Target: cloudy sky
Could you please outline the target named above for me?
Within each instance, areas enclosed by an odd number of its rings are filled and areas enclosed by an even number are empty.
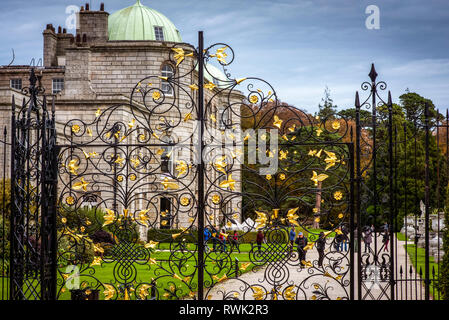
[[[386,81],[395,101],[407,88],[433,100],[439,109],[447,109],[449,103],[449,1],[442,0],[275,0],[142,0],[143,4],[155,9],[166,15],[179,29],[184,41],[196,44],[198,30],[204,30],[207,44],[222,42],[229,44],[236,53],[236,59],[230,70],[234,78],[250,76],[261,77],[272,84],[282,100],[311,112],[316,111],[325,87],[329,87],[333,99],[340,109],[352,106],[355,92],[366,79],[371,63],[375,63],[380,79]],[[0,54],[0,65],[6,65],[10,63],[13,47],[16,54],[15,64],[29,64],[32,58],[38,59],[42,57],[42,32],[48,22],[66,27],[66,8],[71,5],[82,6],[87,0],[1,0],[0,20],[3,26],[0,30],[1,47]],[[120,9],[134,4],[136,0],[91,0],[92,8],[98,9],[101,1],[105,3],[106,11],[112,13]],[[380,29],[368,29],[365,23],[370,14],[365,11],[370,4],[379,7]]]

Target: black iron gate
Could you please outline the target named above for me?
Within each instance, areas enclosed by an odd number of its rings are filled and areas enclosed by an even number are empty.
[[[402,298],[402,272],[398,274],[397,257],[398,194],[397,151],[404,142],[395,136],[397,128],[391,96],[386,103],[377,92],[386,89],[385,82],[376,82],[377,74],[373,66],[370,73],[371,82],[362,83],[362,89],[370,94],[361,104],[357,93],[353,118],[332,116],[324,119],[280,102],[272,85],[258,78],[233,79],[227,69],[235,55],[227,44],[216,44],[204,49],[201,31],[198,49],[183,43],[171,47],[169,59],[177,69],[172,76],[150,75],[135,85],[129,103],[99,107],[63,123],[56,123],[54,102],[50,112],[45,98],[38,100],[43,93],[33,70],[29,92],[31,98],[17,113],[13,101],[11,181],[12,195],[11,226],[11,299],[243,299],[247,300],[398,299]],[[413,279],[415,286],[425,285],[425,298],[430,298],[429,261],[426,261],[425,276]],[[426,251],[428,260],[429,240],[429,192],[426,188]],[[427,151],[429,147],[429,118],[427,110],[423,119]],[[213,62],[223,69],[225,77],[217,76]],[[363,109],[369,109],[370,117],[361,119]],[[430,183],[426,163],[426,186]]]
[[[10,291],[11,299],[17,300],[28,299],[54,299],[56,295],[56,252],[57,248],[56,237],[56,209],[55,205],[56,185],[56,151],[55,146],[56,140],[54,107],[48,111],[45,95],[42,101],[37,97],[44,92],[39,79],[32,70],[30,77],[30,87],[24,90],[32,97],[29,101],[24,101],[19,111],[16,112],[14,99],[12,104],[13,110],[12,114],[11,173],[11,186],[10,273]]]

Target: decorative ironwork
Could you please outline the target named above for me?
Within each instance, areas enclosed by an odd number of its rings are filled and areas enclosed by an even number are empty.
[[[56,140],[54,126],[55,117],[54,108],[47,110],[46,97],[38,98],[45,92],[40,83],[41,76],[36,76],[33,68],[30,77],[30,87],[22,89],[24,93],[30,95],[30,100],[24,101],[22,107],[16,112],[13,98],[12,127],[13,136],[12,140],[11,197],[11,247],[10,256],[11,266],[10,295],[12,299],[54,299],[56,281],[54,272],[55,266],[52,258],[56,249],[54,212],[55,208],[54,197],[56,189],[55,172],[51,172],[55,166],[54,157]]]
[[[234,78],[228,70],[235,58],[232,48],[221,42],[205,48],[200,32],[198,48],[179,42],[169,49],[168,63],[174,68],[172,76],[150,75],[136,84],[127,103],[98,106],[76,119],[56,124],[54,101],[50,111],[39,79],[32,70],[29,88],[23,90],[30,97],[17,112],[13,101],[11,252],[11,299],[94,299],[117,300],[182,299],[264,300],[391,299],[398,298],[398,286],[405,272],[395,264],[397,209],[397,149],[408,142],[395,138],[394,112],[390,93],[386,102],[379,96],[387,87],[386,82],[377,82],[377,73],[373,65],[369,74],[371,82],[363,82],[361,89],[370,93],[362,102],[356,93],[355,119],[340,117],[321,118],[281,102],[274,88],[266,81],[256,77]],[[427,106],[425,112],[416,116],[415,124],[427,133],[426,144],[428,149],[432,124]],[[380,244],[379,226],[388,221],[389,253]],[[427,192],[425,222],[429,224],[429,196]],[[239,223],[242,229],[234,238],[230,230]],[[370,110],[370,119],[360,118],[363,109]],[[362,248],[371,236],[373,247]],[[429,298],[430,284],[427,280],[425,297]],[[428,262],[423,277],[430,279]],[[429,235],[427,230],[426,247],[429,251]],[[436,120],[436,128],[445,127]]]

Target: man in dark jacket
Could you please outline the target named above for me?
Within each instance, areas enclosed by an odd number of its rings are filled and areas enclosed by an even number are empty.
[[[319,238],[317,240],[315,244],[316,247],[319,255],[318,264],[318,266],[322,267],[322,265],[324,257],[324,253],[326,241],[325,237],[324,232],[320,232]]]
[[[259,254],[261,253],[261,249],[262,243],[264,239],[264,235],[262,231],[260,229],[257,234],[256,241],[258,249]]]
[[[306,252],[304,249],[308,242],[307,238],[305,237],[304,236],[302,232],[299,232],[295,242],[297,244],[297,248],[298,252],[299,262],[305,261],[306,257]],[[301,268],[303,268],[303,264],[301,262]]]

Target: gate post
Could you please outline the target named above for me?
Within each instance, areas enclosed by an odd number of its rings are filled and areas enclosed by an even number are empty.
[[[17,293],[16,292],[17,287],[16,282],[20,285],[23,280],[23,279],[15,266],[15,262],[16,260],[15,256],[17,252],[15,237],[16,227],[15,219],[16,215],[15,197],[16,189],[15,181],[16,181],[15,169],[16,163],[16,158],[15,154],[16,150],[16,131],[15,100],[13,95],[12,102],[11,129],[11,159],[10,163],[11,177],[11,203],[10,226],[10,299],[15,300],[20,297],[16,297]],[[21,282],[20,278],[22,278]]]
[[[55,109],[54,98],[52,104],[52,116],[48,119],[46,107],[46,100],[44,96],[43,111],[42,138],[42,196],[41,219],[41,273],[40,277],[41,283],[41,296],[42,300],[56,300],[56,284],[57,280],[56,275],[57,243],[56,216],[57,180],[57,159],[56,140],[55,117]]]
[[[354,300],[355,285],[354,278],[355,280],[354,273],[354,244],[355,239],[354,234],[354,228],[355,224],[354,222],[355,218],[354,213],[355,215],[354,208],[354,150],[353,135],[352,126],[350,134],[351,138],[351,143],[347,145],[349,150],[350,172],[350,240],[349,244],[350,248],[350,300]]]
[[[361,266],[362,268],[361,253],[362,242],[361,239],[361,199],[360,195],[361,191],[361,147],[360,143],[361,139],[360,111],[361,108],[358,90],[355,97],[356,119],[356,180],[355,178],[357,192],[355,201],[356,219],[356,227],[357,233],[356,237],[357,245],[357,299],[360,300],[362,299],[362,288],[361,283],[362,277],[362,273]]]
[[[394,293],[395,286],[394,267],[394,240],[393,231],[394,233],[393,225],[394,205],[393,198],[394,200],[393,179],[393,169],[394,165],[393,152],[393,113],[392,108],[393,106],[391,97],[391,93],[389,90],[388,95],[388,100],[387,104],[388,110],[388,124],[389,146],[389,204],[389,228],[390,260],[390,296],[391,294],[390,300],[395,300]]]
[[[199,126],[198,130],[199,136],[197,155],[199,159],[198,168],[198,269],[197,267],[198,275],[198,299],[203,301],[204,297],[203,282],[204,284],[204,164],[203,159],[204,141],[203,142],[204,121],[204,44],[203,31],[200,31],[198,35],[198,89],[198,114],[197,118],[199,121]]]
[[[429,191],[430,187],[429,174],[429,150],[430,146],[429,121],[429,106],[427,102],[425,104],[424,117],[425,115],[425,273],[424,277],[425,291],[425,300],[430,300],[430,287],[429,252],[429,217],[430,211],[429,207],[430,203],[430,196]]]

